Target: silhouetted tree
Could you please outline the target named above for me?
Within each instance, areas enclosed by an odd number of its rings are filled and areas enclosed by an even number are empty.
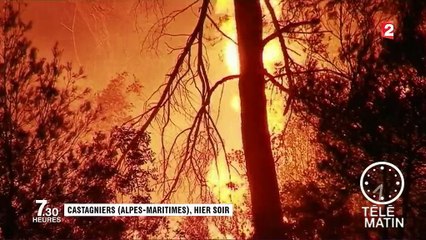
[[[211,0],[204,0],[199,2],[195,2],[179,10],[174,11],[158,20],[157,24],[150,29],[146,39],[156,43],[150,46],[157,46],[159,39],[167,34],[166,28],[179,15],[200,3],[198,18],[192,32],[188,34],[185,45],[181,48],[172,48],[171,50],[180,52],[174,65],[165,82],[158,90],[161,94],[156,104],[145,111],[138,120],[141,132],[145,131],[154,120],[158,120],[162,137],[175,125],[176,114],[185,119],[192,119],[192,123],[177,133],[169,149],[162,141],[162,151],[165,173],[173,159],[177,161],[177,169],[172,177],[163,174],[164,201],[169,200],[171,195],[178,187],[183,175],[194,178],[202,189],[207,186],[204,178],[208,161],[217,159],[219,152],[224,151],[226,157],[225,141],[216,125],[219,112],[216,107],[212,106],[213,96],[228,81],[239,78],[239,91],[241,102],[241,120],[245,161],[251,196],[252,217],[254,225],[254,238],[284,238],[284,232],[276,172],[270,144],[270,137],[267,124],[265,87],[266,83],[265,76],[283,89],[286,89],[277,81],[293,74],[297,74],[294,63],[292,65],[283,35],[303,26],[306,31],[319,22],[312,14],[300,15],[294,21],[280,22],[269,1],[265,1],[268,10],[262,13],[261,0],[235,0],[234,5],[238,39],[232,39],[220,30],[209,9],[213,8]],[[208,21],[214,30],[218,31],[224,37],[239,45],[240,74],[227,76],[217,81],[211,81],[208,72],[208,55],[205,45],[208,40],[205,36],[205,27]],[[264,70],[262,55],[264,46],[274,38],[279,38],[282,48],[286,73],[276,76]],[[269,35],[263,38],[264,22],[262,14],[271,15],[273,29]],[[201,199],[206,199],[201,190]],[[175,148],[181,143],[183,148]],[[229,168],[231,163],[226,158]],[[189,186],[195,188],[195,183]]]
[[[267,119],[265,87],[266,83],[264,76],[263,57],[263,35],[262,14],[260,1],[254,0],[234,0],[235,12],[235,18],[237,30],[238,49],[240,61],[239,92],[241,104],[241,122],[243,146],[250,192],[252,208],[253,222],[255,230],[254,237],[263,239],[270,238],[280,238],[284,236],[281,207],[279,196],[278,184],[274,161],[272,154]]]
[[[308,124],[293,116],[288,123],[284,133],[274,134],[271,139],[272,149],[276,162],[285,228],[286,239],[326,239],[365,238],[368,229],[364,228],[361,209],[362,197],[349,193],[347,184],[334,174],[327,172],[319,171],[316,164],[320,156],[324,156],[320,145],[315,142],[315,130]],[[238,239],[246,239],[246,234],[251,231],[244,228],[245,219],[250,215],[249,211],[238,211],[238,206],[231,220],[219,220],[222,233],[230,233]],[[232,161],[244,166],[244,157],[242,151],[234,151],[228,156]],[[247,198],[241,206],[250,210],[250,203]]]
[[[60,51],[56,45],[53,49],[53,57],[51,61],[36,58],[37,51],[25,37],[25,33],[31,28],[31,24],[23,22],[20,17],[20,5],[6,2],[3,6],[0,22],[1,33],[0,38],[0,226],[0,238],[12,239],[23,238],[48,238],[67,239],[104,238],[117,239],[122,237],[131,230],[138,230],[142,236],[150,233],[157,227],[155,222],[129,229],[129,219],[111,218],[62,218],[61,224],[32,223],[32,217],[36,215],[37,210],[36,199],[47,199],[51,207],[61,208],[63,203],[70,202],[115,202],[117,196],[125,196],[138,203],[146,203],[150,201],[149,181],[154,176],[148,167],[153,160],[153,154],[149,147],[150,137],[146,133],[129,149],[129,144],[136,132],[132,127],[117,127],[107,133],[95,132],[93,123],[97,120],[98,110],[88,100],[89,89],[82,91],[77,88],[76,82],[85,77],[82,69],[74,73],[71,63],[63,64],[60,60]],[[128,150],[127,156],[119,161],[124,149]]]
[[[424,76],[424,41],[420,41],[420,36],[425,36],[421,29],[425,22],[420,13],[424,13],[424,6],[418,1],[397,1],[385,7],[400,19],[396,24],[400,28],[396,31],[395,42],[388,40],[380,40],[377,21],[386,17],[382,11],[384,7],[380,1],[340,1],[329,4],[327,10],[332,18],[328,25],[334,40],[338,45],[337,54],[333,55],[322,51],[310,52],[311,66],[316,67],[321,65],[329,67],[334,72],[311,72],[298,79],[296,97],[298,103],[296,108],[305,119],[315,124],[319,130],[317,138],[328,155],[320,162],[319,167],[332,173],[341,180],[343,185],[347,186],[350,194],[359,194],[359,179],[364,168],[373,162],[386,161],[396,164],[404,173],[406,185],[402,199],[394,204],[402,208],[402,215],[406,220],[406,227],[400,231],[384,229],[379,233],[386,239],[391,237],[406,238],[419,238],[424,235],[425,218],[421,214],[424,203],[425,170],[424,166],[426,158],[426,119],[424,114],[426,107],[426,80]],[[401,4],[411,6],[407,8],[400,8]]]

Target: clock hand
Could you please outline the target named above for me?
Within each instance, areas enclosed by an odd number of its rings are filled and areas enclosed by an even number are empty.
[[[379,191],[379,199],[381,199],[383,194],[383,184],[381,184],[372,192],[375,193],[378,191]]]

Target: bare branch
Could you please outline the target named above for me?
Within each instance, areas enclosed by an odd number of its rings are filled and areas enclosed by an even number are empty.
[[[218,81],[214,84],[210,90],[210,93],[208,94],[212,95],[212,94],[216,89],[218,87],[222,84],[230,80],[234,79],[239,78],[239,75],[231,75],[227,76]]]
[[[290,94],[290,89],[289,89],[285,87],[280,83],[276,80],[276,76],[271,75],[271,74],[266,71],[265,70],[265,74],[268,78],[268,82],[269,81],[276,87],[281,91],[286,93],[289,94]]]
[[[228,35],[222,31],[216,22],[208,15],[207,16],[207,17],[218,32],[220,33],[226,38],[232,42],[236,45],[237,45],[237,42]]]
[[[200,16],[196,25],[192,33],[188,39],[186,44],[182,52],[178,58],[175,66],[171,73],[168,76],[167,83],[159,100],[155,108],[153,108],[144,124],[140,128],[138,133],[134,139],[130,142],[130,147],[123,152],[122,156],[117,164],[119,165],[121,163],[131,147],[136,144],[142,135],[146,130],[160,110],[161,106],[163,106],[172,88],[173,84],[177,77],[186,57],[187,57],[197,37],[199,32],[203,27],[207,15],[209,0],[204,0],[201,7]]]
[[[308,21],[304,21],[293,23],[291,23],[281,28],[280,28],[270,35],[265,38],[264,37],[263,44],[264,46],[272,40],[277,37],[278,37],[284,33],[290,33],[291,30],[298,27],[305,25],[316,25],[320,23],[319,19],[313,19]]]

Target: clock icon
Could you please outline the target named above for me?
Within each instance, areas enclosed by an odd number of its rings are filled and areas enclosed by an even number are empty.
[[[368,166],[363,172],[361,176],[360,182],[360,186],[362,193],[367,200],[375,204],[381,205],[385,205],[390,204],[397,200],[401,195],[404,189],[404,178],[402,173],[398,167],[391,163],[381,161],[383,162],[376,162]]]

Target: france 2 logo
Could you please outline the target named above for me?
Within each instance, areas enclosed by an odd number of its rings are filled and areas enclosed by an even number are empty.
[[[394,39],[394,33],[395,27],[393,23],[394,22],[388,21],[386,22],[382,22],[381,25],[381,34],[382,38],[393,39]]]

